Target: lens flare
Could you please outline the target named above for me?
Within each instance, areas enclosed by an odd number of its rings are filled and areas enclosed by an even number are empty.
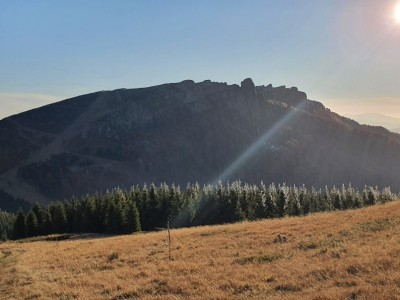
[[[396,4],[394,16],[396,22],[400,24],[400,2]]]

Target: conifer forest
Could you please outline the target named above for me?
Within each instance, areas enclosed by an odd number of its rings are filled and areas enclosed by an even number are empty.
[[[266,185],[262,183],[258,185],[244,184],[239,181],[223,184],[222,182],[201,186],[197,183],[188,185],[183,189],[176,185],[169,185],[165,183],[137,186],[127,189],[118,188],[113,190],[84,196],[78,199],[73,199],[52,203],[45,207],[35,204],[27,211],[20,210],[15,214],[0,211],[0,240],[17,239],[57,233],[88,233],[111,234],[128,234],[136,232],[157,230],[168,227],[175,228],[230,223],[242,221],[305,215],[316,212],[352,209],[389,202],[397,199],[398,195],[391,192],[389,188],[365,187],[361,190],[355,189],[350,185],[320,189],[274,184]]]

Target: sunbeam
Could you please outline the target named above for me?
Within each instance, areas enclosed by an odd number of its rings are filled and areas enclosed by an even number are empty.
[[[250,159],[259,151],[261,147],[279,131],[284,125],[288,124],[305,105],[307,98],[294,107],[291,107],[291,111],[288,113],[281,119],[277,122],[264,134],[253,143],[227,167],[223,170],[220,174],[213,182],[214,185],[219,181],[225,181]]]

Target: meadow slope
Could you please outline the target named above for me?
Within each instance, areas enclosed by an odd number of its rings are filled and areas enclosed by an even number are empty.
[[[165,231],[124,236],[102,237],[84,237],[62,241],[10,242],[0,244],[0,298],[5,299],[247,299],[400,299],[400,201],[356,210],[314,214],[307,216],[224,225],[172,230],[171,254],[172,260],[168,259],[167,235]]]

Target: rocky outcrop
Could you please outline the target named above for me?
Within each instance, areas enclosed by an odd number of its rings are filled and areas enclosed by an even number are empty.
[[[251,91],[255,90],[255,86],[253,80],[250,78],[246,78],[248,79],[244,79],[241,83],[241,88],[247,91]]]

